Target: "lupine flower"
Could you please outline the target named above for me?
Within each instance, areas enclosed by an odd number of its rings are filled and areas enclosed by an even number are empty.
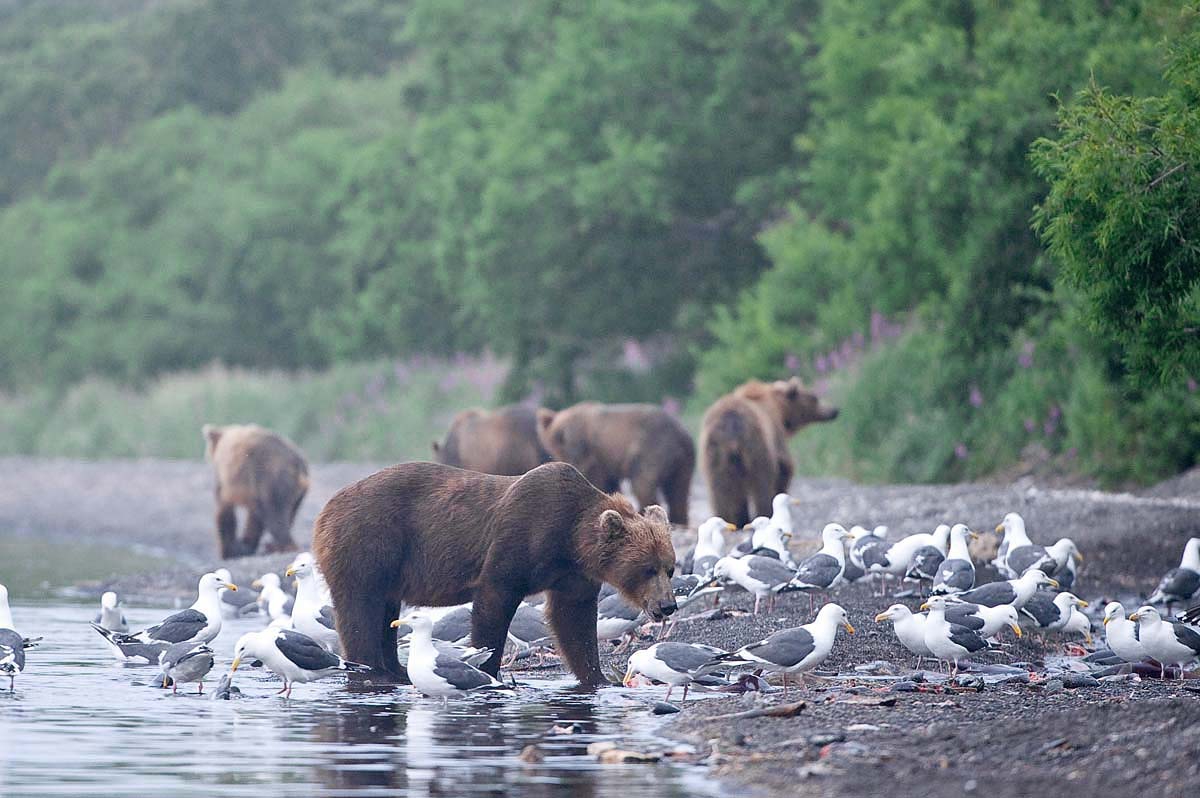
[[[984,402],[983,396],[977,385],[971,385],[969,395],[969,401],[972,407],[978,408],[982,406]]]
[[[1027,433],[1032,434],[1036,428],[1036,422],[1031,418],[1025,418],[1023,424],[1024,424],[1024,428]]]
[[[797,371],[800,366],[800,358],[795,354],[790,352],[785,355],[785,367],[788,371],[793,372]]]
[[[957,458],[961,460],[966,459],[968,455],[968,449],[965,443],[961,442],[956,444],[954,451]]]

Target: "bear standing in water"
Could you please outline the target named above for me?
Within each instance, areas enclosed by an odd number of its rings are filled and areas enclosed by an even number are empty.
[[[596,630],[599,583],[614,584],[626,599],[660,621],[677,609],[670,582],[675,560],[665,513],[654,505],[637,514],[626,499],[600,492],[569,464],[549,463],[518,477],[486,475],[431,463],[408,463],[386,469],[341,490],[327,503],[314,524],[313,550],[330,587],[337,610],[337,626],[346,657],[408,681],[397,657],[396,631],[389,626],[403,605],[448,606],[473,600],[472,643],[495,652],[481,669],[497,675],[509,624],[522,598],[547,590],[547,616],[562,657],[583,685],[598,685],[606,681],[601,671]]]
[[[294,445],[282,437],[256,425],[203,426],[202,430],[206,443],[206,457],[214,466],[216,478],[216,523],[220,556],[225,559],[256,554],[264,529],[273,539],[265,548],[268,553],[293,551],[297,548],[291,536],[291,528],[296,514],[310,484],[306,459]],[[238,539],[236,509],[239,505],[247,511],[243,535]]]

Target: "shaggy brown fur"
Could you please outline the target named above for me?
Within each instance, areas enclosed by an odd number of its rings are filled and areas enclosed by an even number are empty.
[[[293,444],[282,437],[256,425],[234,425],[224,426],[204,425],[202,430],[206,443],[206,459],[213,464],[216,477],[216,525],[220,556],[225,559],[256,554],[264,529],[273,539],[265,548],[268,553],[297,550],[290,533],[294,518],[310,484],[305,458]],[[240,505],[247,513],[242,536],[238,538],[236,509]]]
[[[755,515],[770,515],[773,496],[788,489],[795,468],[787,446],[787,438],[809,423],[829,421],[837,417],[837,408],[823,406],[816,395],[804,389],[799,379],[768,383],[752,380],[717,400],[704,414],[701,433],[702,469],[709,487],[712,506],[716,514],[742,527]]]
[[[629,479],[634,496],[642,507],[656,503],[661,492],[673,524],[687,525],[689,491],[695,464],[695,447],[689,434],[678,421],[655,404],[607,404],[584,402],[558,412],[542,408],[537,411],[538,433],[543,445],[554,458],[574,465],[596,486],[607,493],[619,490],[621,479]]]
[[[500,475],[520,475],[552,459],[539,441],[535,409],[522,405],[511,405],[492,410],[470,409],[459,413],[453,420],[443,442],[434,441],[432,445],[435,462],[475,471]]]
[[[670,582],[675,557],[664,512],[654,505],[638,515],[626,499],[597,491],[572,465],[547,463],[520,477],[487,475],[431,463],[407,463],[388,468],[341,490],[327,504],[316,521],[312,548],[330,587],[337,612],[337,626],[346,657],[407,681],[407,675],[398,662],[396,632],[389,627],[404,605],[444,606],[473,601],[473,644],[495,651],[482,669],[497,675],[509,624],[522,598],[547,590],[547,616],[563,659],[583,684],[603,684],[597,644],[597,595],[601,581],[614,585],[631,602],[659,620],[676,610]]]

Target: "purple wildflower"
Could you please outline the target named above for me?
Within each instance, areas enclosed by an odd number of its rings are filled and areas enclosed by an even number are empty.
[[[1035,421],[1031,418],[1025,418],[1023,423],[1025,431],[1030,434],[1034,432],[1036,425]]]
[[[970,387],[969,397],[969,401],[972,407],[978,408],[982,406],[984,402],[983,396],[977,385],[972,384]]]
[[[790,372],[794,372],[798,370],[800,366],[800,358],[795,354],[790,352],[785,355],[785,368]]]
[[[961,442],[956,444],[954,451],[957,458],[961,460],[966,459],[968,455],[968,449],[965,443]]]

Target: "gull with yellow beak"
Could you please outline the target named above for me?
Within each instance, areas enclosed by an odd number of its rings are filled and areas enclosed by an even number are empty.
[[[924,626],[927,616],[912,613],[906,605],[900,604],[894,604],[885,611],[876,615],[874,619],[877,624],[891,619],[896,636],[904,646],[918,657],[916,667],[920,668],[924,658],[933,656],[924,639]]]
[[[151,664],[157,664],[160,654],[170,646],[178,643],[203,644],[211,642],[220,632],[222,625],[220,590],[225,589],[236,591],[238,587],[214,573],[206,573],[199,579],[197,599],[190,608],[174,613],[157,624],[132,634],[112,632],[93,622],[92,627],[103,636],[118,657],[125,661],[143,660]]]
[[[788,687],[788,674],[800,673],[803,684],[804,674],[820,665],[831,652],[839,624],[851,635],[856,630],[848,621],[845,609],[833,603],[822,606],[814,621],[808,624],[776,632],[764,639],[746,646],[734,652],[714,657],[712,663],[749,664],[771,673],[782,673],[786,695]]]
[[[285,573],[286,578],[296,578],[297,594],[291,612],[292,626],[298,631],[309,636],[331,652],[338,653],[340,642],[336,628],[334,611],[318,567],[310,553],[304,552],[295,559]]]
[[[1047,585],[1055,588],[1059,586],[1058,582],[1038,569],[1033,569],[1016,579],[986,584],[958,594],[955,598],[968,602],[993,607],[1003,604],[1009,604],[1020,610],[1035,593],[1040,586]]]
[[[427,696],[442,697],[444,701],[451,696],[461,696],[473,691],[486,690],[508,689],[505,685],[486,673],[436,648],[432,636],[433,622],[424,614],[411,614],[391,622],[392,628],[407,625],[411,628],[407,673],[414,687]]]
[[[1066,628],[1076,608],[1086,608],[1089,604],[1068,592],[1063,592],[1053,595],[1048,591],[1039,591],[1021,607],[1021,612],[1034,621],[1037,626],[1052,631],[1061,631]]]
[[[735,531],[738,527],[717,516],[712,516],[699,526],[697,530],[697,542],[692,555],[691,572],[707,579],[712,573],[715,565],[724,555],[725,549],[723,539],[723,534],[728,531]]]
[[[1162,619],[1158,609],[1145,605],[1129,616],[1130,620],[1138,622],[1139,639],[1146,652],[1160,663],[1160,677],[1165,679],[1165,669],[1167,665],[1176,664],[1181,668],[1186,664],[1200,658],[1200,632],[1184,624]]]
[[[966,525],[960,523],[953,526],[950,531],[950,541],[948,554],[935,575],[931,594],[936,595],[956,594],[973,588],[975,580],[975,570],[968,548],[968,540],[977,538],[978,534],[968,529]]]
[[[368,666],[348,661],[330,652],[313,639],[295,630],[269,627],[260,631],[244,634],[236,643],[231,673],[236,672],[243,660],[258,660],[283,680],[284,687],[278,692],[289,698],[295,682],[307,683],[340,672],[365,673],[371,671]]]
[[[1019,639],[1022,635],[1022,630],[1019,624],[1018,610],[1011,605],[1004,604],[994,607],[958,601],[946,605],[945,618],[952,624],[963,626],[976,632],[986,638],[991,638],[998,634],[1005,626],[1009,627]]]
[[[962,626],[950,623],[946,618],[947,598],[940,596],[933,596],[920,608],[929,610],[929,614],[925,622],[924,637],[926,645],[935,657],[952,664],[951,675],[955,675],[958,670],[959,662],[972,654],[989,649],[988,641],[977,632]]]
[[[1127,618],[1123,604],[1114,600],[1106,605],[1103,618],[1106,644],[1112,652],[1126,662],[1135,663],[1144,661],[1148,656],[1138,637],[1137,624]]]
[[[671,642],[664,642],[655,644],[630,656],[622,684],[626,687],[632,686],[636,675],[641,674],[669,686],[664,701],[669,701],[673,687],[682,686],[684,691],[683,700],[686,701],[689,685],[699,677],[711,672],[722,664],[713,658],[728,654],[724,650],[707,645]]]
[[[1069,538],[1064,537],[1046,548],[1047,553],[1054,558],[1056,566],[1051,574],[1060,584],[1061,589],[1069,591],[1073,588],[1077,574],[1077,565],[1083,561],[1083,556],[1079,551],[1077,545]]]

